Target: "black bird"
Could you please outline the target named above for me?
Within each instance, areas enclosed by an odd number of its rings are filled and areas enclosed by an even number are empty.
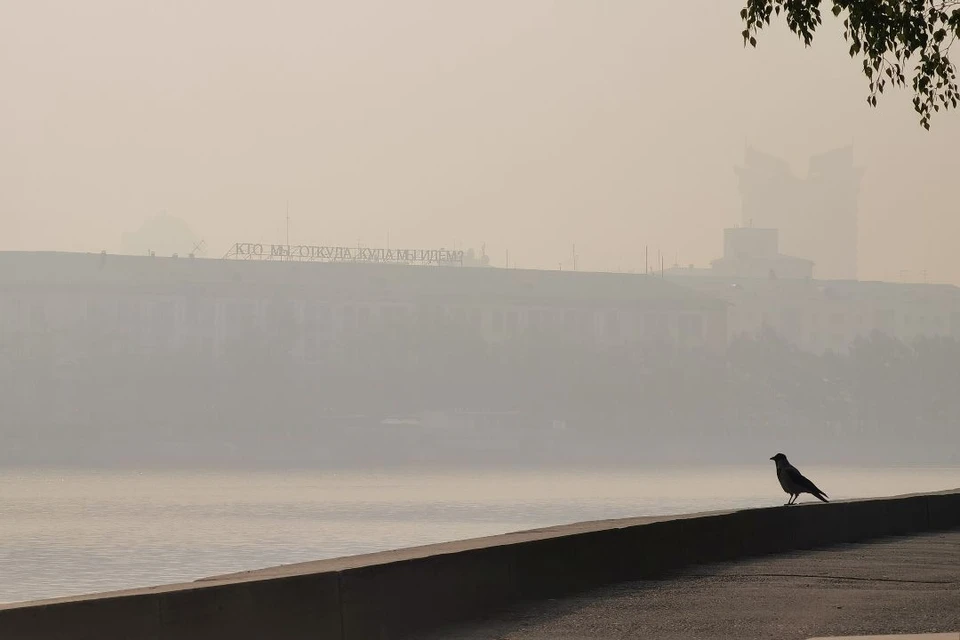
[[[778,453],[769,459],[775,461],[778,480],[783,490],[791,496],[786,505],[794,504],[801,493],[809,493],[824,502],[828,502],[828,496],[824,493],[811,481],[804,476],[793,466],[789,462],[784,454]]]

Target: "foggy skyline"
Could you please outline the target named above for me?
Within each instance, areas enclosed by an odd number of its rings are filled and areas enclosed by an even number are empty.
[[[283,242],[286,202],[290,203],[291,241],[314,244],[384,246],[432,247],[486,247],[494,265],[502,266],[507,248],[513,265],[535,268],[569,267],[573,243],[581,270],[643,270],[643,245],[663,250],[666,263],[705,265],[723,251],[721,230],[741,220],[736,173],[748,145],[786,160],[803,177],[809,156],[853,143],[855,164],[865,170],[859,200],[859,272],[862,279],[927,280],[960,284],[960,263],[953,246],[960,224],[950,179],[960,168],[954,145],[960,131],[957,113],[940,113],[924,133],[905,91],[889,92],[870,110],[859,61],[848,58],[838,22],[828,16],[811,49],[804,49],[781,23],[763,33],[756,51],[742,48],[738,1],[675,4],[550,2],[445,3],[440,1],[266,4],[249,2],[157,3],[93,0],[86,3],[0,1],[0,249],[121,251],[123,236],[163,212],[184,221],[217,258],[235,241]]]

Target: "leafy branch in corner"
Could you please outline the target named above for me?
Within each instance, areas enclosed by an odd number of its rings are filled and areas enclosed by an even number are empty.
[[[960,34],[960,0],[828,0],[748,0],[740,13],[745,27],[742,33],[744,43],[756,48],[758,32],[770,23],[772,17],[783,15],[790,30],[802,40],[805,46],[811,46],[816,29],[822,25],[821,5],[832,4],[831,12],[836,17],[843,17],[844,37],[850,44],[849,53],[852,58],[862,58],[864,74],[869,82],[868,104],[876,107],[878,95],[888,86],[900,88],[912,87],[914,107],[924,128],[929,130],[931,117],[942,109],[956,108],[960,99],[957,83],[956,68],[949,58],[949,50]]]

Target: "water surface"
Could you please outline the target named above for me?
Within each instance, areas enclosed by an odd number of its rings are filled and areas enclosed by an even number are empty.
[[[235,472],[157,471],[0,470],[0,603],[190,580],[214,574],[453,540],[585,520],[776,505],[786,500],[775,479],[772,463],[746,467],[613,470],[491,470],[358,472],[268,471]],[[802,470],[834,499],[888,495],[960,487],[960,468],[843,469],[810,467]]]

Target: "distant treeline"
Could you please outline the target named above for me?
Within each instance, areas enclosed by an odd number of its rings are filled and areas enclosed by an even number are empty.
[[[407,416],[430,410],[459,408],[488,411],[517,411],[538,425],[561,419],[574,427],[624,435],[632,432],[722,443],[754,436],[773,445],[784,437],[861,441],[872,446],[955,442],[960,416],[960,341],[933,337],[906,344],[880,334],[854,343],[848,353],[815,355],[795,349],[772,333],[734,341],[724,354],[649,345],[604,348],[545,334],[528,334],[492,346],[464,332],[393,330],[366,334],[314,348],[310,362],[294,356],[285,341],[260,332],[226,346],[218,359],[184,348],[144,356],[94,350],[75,362],[64,365],[37,353],[19,357],[13,349],[0,350],[0,399],[7,431],[41,429],[46,433],[83,426],[107,428],[111,439],[144,430],[188,439],[308,429],[325,418],[338,415]]]

